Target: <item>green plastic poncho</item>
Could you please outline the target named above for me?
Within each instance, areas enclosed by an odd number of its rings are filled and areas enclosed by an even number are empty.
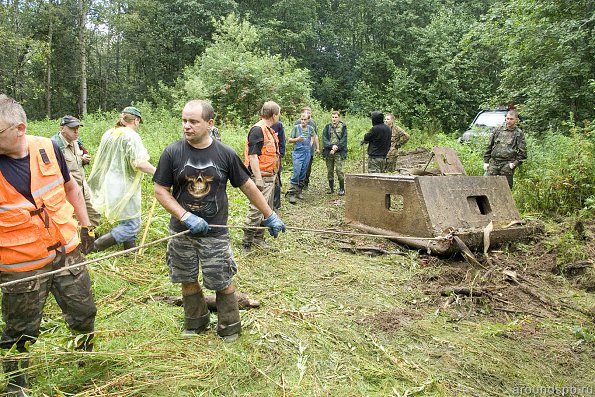
[[[141,203],[141,183],[144,173],[136,168],[141,161],[149,161],[149,155],[138,133],[128,127],[118,127],[106,131],[102,137],[91,172],[87,181],[90,189],[93,207],[105,216],[110,223],[140,217]]]

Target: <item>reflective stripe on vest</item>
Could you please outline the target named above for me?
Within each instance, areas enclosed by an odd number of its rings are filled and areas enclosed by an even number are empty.
[[[261,151],[261,155],[258,156],[259,163],[259,167],[263,176],[270,176],[275,174],[279,168],[279,157],[280,159],[278,144],[278,138],[274,131],[266,125],[265,120],[261,120],[252,127],[259,126],[263,132],[263,147]],[[245,158],[244,163],[247,168],[249,165],[249,158],[248,151],[249,153],[248,138],[246,138],[244,153]]]
[[[31,189],[35,204],[26,199],[0,174],[0,271],[19,272],[38,269],[55,259],[58,250],[63,250],[67,253],[75,249],[79,244],[76,223],[73,217],[73,208],[67,200],[62,173],[56,158],[51,140],[44,138],[26,136],[29,152],[29,163],[31,174]]]

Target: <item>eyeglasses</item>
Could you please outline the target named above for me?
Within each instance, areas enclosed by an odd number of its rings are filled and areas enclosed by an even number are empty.
[[[19,124],[15,124],[10,126],[2,130],[0,130],[0,134],[1,134],[10,129],[17,126]]]

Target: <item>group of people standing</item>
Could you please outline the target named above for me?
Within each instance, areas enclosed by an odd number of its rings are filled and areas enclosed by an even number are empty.
[[[314,153],[318,154],[321,152],[318,138],[317,123],[311,118],[311,108],[306,107],[302,109],[300,117],[295,123],[287,142],[293,144],[292,156],[293,172],[287,194],[290,203],[294,204],[303,197],[303,192],[308,186]],[[372,127],[365,136],[361,144],[368,144],[368,172],[379,172],[394,171],[398,149],[404,145],[409,139],[409,135],[401,128],[396,125],[394,115],[390,113],[385,116],[380,112],[371,112]],[[338,182],[337,194],[341,196],[345,195],[345,178],[343,168],[347,153],[348,136],[347,125],[343,122],[339,111],[332,111],[330,122],[324,126],[322,133],[322,152],[327,168],[327,175],[328,185],[327,194],[335,194],[335,174]]]
[[[169,228],[172,235],[167,245],[166,258],[171,281],[181,285],[184,310],[184,337],[204,332],[210,323],[210,315],[197,274],[202,271],[204,287],[216,290],[217,334],[228,342],[236,340],[242,329],[233,277],[237,271],[226,226],[228,216],[227,181],[247,195],[252,207],[246,222],[246,231],[252,231],[251,225],[263,226],[276,238],[286,227],[271,207],[267,185],[278,170],[278,142],[271,126],[278,121],[281,109],[275,102],[266,102],[261,110],[261,120],[252,130],[260,129],[261,138],[260,150],[254,149],[243,162],[233,149],[218,140],[214,130],[214,108],[206,101],[188,101],[182,112],[183,138],[167,147],[161,155],[157,167],[150,164],[148,153],[137,130],[143,120],[139,109],[129,106],[121,112],[118,123],[103,134],[89,178],[85,180],[83,167],[92,160],[79,138],[80,121],[69,115],[60,119],[60,132],[51,139],[27,135],[27,118],[23,107],[10,97],[0,93],[0,283],[2,291],[2,316],[5,324],[0,341],[0,349],[10,350],[2,360],[8,382],[6,396],[25,396],[29,385],[27,375],[29,364],[28,350],[39,336],[43,309],[49,293],[54,296],[72,332],[77,335],[75,350],[93,350],[96,311],[89,273],[83,263],[85,253],[101,250],[121,242],[125,248],[133,248],[140,225],[140,191],[143,174],[153,174],[155,197],[171,215]],[[95,240],[94,229],[99,223],[101,215],[117,226]]]

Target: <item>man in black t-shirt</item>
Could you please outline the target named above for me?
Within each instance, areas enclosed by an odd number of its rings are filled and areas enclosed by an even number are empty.
[[[209,134],[209,129],[213,125],[214,111],[209,102],[195,100],[187,103],[182,112],[183,139],[168,146],[162,154],[153,178],[156,198],[171,215],[170,232],[177,233],[189,229],[191,233],[173,237],[168,243],[166,257],[172,282],[181,283],[185,320],[183,336],[192,336],[204,331],[209,323],[209,313],[202,289],[198,281],[199,261],[205,287],[216,291],[216,302],[218,314],[217,333],[227,341],[233,341],[238,338],[241,328],[237,299],[232,278],[238,270],[231,249],[226,227],[216,227],[226,225],[228,216],[228,203],[226,187],[228,179],[233,187],[239,187],[253,205],[261,211],[265,218],[264,224],[275,237],[286,228],[283,223],[268,205],[264,197],[250,177],[248,170],[232,148],[212,138]]]

